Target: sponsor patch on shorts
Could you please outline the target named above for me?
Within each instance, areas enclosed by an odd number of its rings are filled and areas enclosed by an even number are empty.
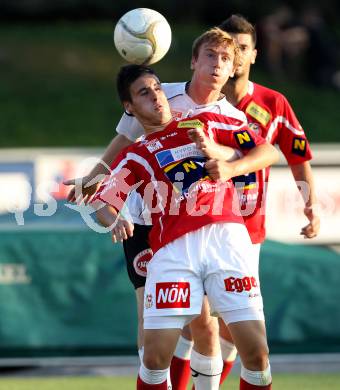
[[[141,276],[146,277],[147,273],[147,267],[149,263],[152,258],[153,254],[152,250],[149,248],[147,248],[136,255],[133,261],[133,265],[136,273]]]
[[[250,292],[253,288],[257,288],[259,285],[255,277],[251,276],[246,276],[242,278],[231,277],[224,279],[225,289],[228,292],[232,292],[241,293],[244,291]]]
[[[190,308],[190,282],[162,282],[160,283],[156,283],[156,309],[182,308]]]

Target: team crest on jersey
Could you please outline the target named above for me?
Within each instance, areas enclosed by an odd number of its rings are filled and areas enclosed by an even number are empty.
[[[152,294],[146,294],[145,299],[145,308],[148,309],[152,307],[153,305],[153,299]]]
[[[172,118],[177,121],[178,121],[183,117],[183,113],[179,111],[171,110]]]
[[[194,120],[190,120],[182,121],[178,123],[177,128],[203,128],[204,126],[204,125],[200,120],[196,119]]]
[[[246,113],[255,119],[264,126],[266,126],[270,120],[271,118],[271,114],[266,110],[262,107],[258,105],[254,102],[252,102],[247,106],[246,111]]]
[[[149,263],[152,258],[153,254],[152,250],[149,248],[138,253],[135,257],[133,261],[133,265],[136,273],[141,276],[146,277],[147,273],[147,268]]]
[[[157,139],[153,139],[145,144],[146,147],[150,153],[152,153],[158,150],[163,148],[163,146],[159,140]]]
[[[251,123],[248,123],[249,128],[256,134],[259,135],[261,134],[261,129],[259,124],[255,122]]]
[[[241,149],[250,149],[254,147],[255,147],[255,143],[252,137],[248,131],[247,130],[244,130],[240,131],[234,132],[234,137]]]

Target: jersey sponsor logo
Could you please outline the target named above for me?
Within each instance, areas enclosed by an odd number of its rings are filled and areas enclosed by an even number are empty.
[[[238,190],[242,189],[243,190],[247,190],[251,189],[256,188],[256,173],[254,172],[248,174],[239,176],[232,178],[234,185]]]
[[[187,193],[192,184],[197,182],[201,180],[208,179],[209,177],[205,168],[205,158],[197,158],[193,159],[186,159],[183,161],[169,165],[164,169],[164,173],[173,185],[176,192],[183,193],[181,194]]]
[[[252,288],[256,288],[258,287],[258,283],[255,277],[246,276],[242,278],[240,278],[230,277],[224,280],[226,292],[232,292],[241,293],[245,291],[249,292]]]
[[[153,305],[153,299],[152,294],[146,294],[145,299],[145,308],[148,309],[152,307]]]
[[[294,137],[293,139],[292,148],[292,153],[303,157],[305,156],[307,144],[306,141],[306,139],[298,137]]]
[[[141,276],[146,277],[147,273],[147,268],[149,263],[152,258],[153,254],[152,250],[149,248],[147,248],[136,255],[133,261],[133,265],[136,273]]]
[[[195,143],[189,144],[170,149],[164,150],[159,152],[155,155],[158,163],[161,168],[162,168],[172,163],[188,158],[198,156],[202,156],[202,152],[196,147]]]
[[[156,309],[181,308],[190,308],[190,282],[163,282],[161,283],[156,283]]]
[[[164,135],[166,136],[162,136],[161,135],[160,140],[164,140],[163,141],[171,137],[173,137],[177,135],[179,133],[175,131],[174,132]]]
[[[164,147],[158,139],[153,139],[145,144],[146,147],[150,153],[152,153]]]
[[[196,119],[194,120],[192,120],[182,121],[178,123],[177,128],[203,128],[204,126],[204,125],[200,120]]]
[[[247,106],[246,111],[246,113],[255,119],[264,126],[266,126],[270,120],[271,118],[271,114],[262,107],[258,105],[254,102],[252,102]]]
[[[243,149],[249,149],[255,147],[255,143],[249,132],[247,130],[244,130],[240,131],[234,132],[234,136],[236,141],[242,150]]]

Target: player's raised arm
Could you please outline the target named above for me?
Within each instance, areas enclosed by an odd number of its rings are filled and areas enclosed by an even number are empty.
[[[118,154],[124,147],[128,146],[133,143],[127,138],[124,135],[118,134],[113,139],[105,151],[99,163],[95,165],[95,166],[87,176],[80,178],[76,178],[64,181],[64,184],[72,187],[68,195],[67,200],[71,202],[75,202],[78,204],[85,203],[85,204],[89,203],[92,197],[99,187],[104,175],[110,174],[109,168]]]

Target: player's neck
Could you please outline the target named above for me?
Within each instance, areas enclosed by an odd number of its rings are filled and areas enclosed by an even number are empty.
[[[171,123],[173,119],[172,118],[167,121],[167,122],[160,124],[156,125],[152,124],[144,124],[144,130],[146,135],[147,135],[164,130],[165,128],[166,127]]]
[[[190,83],[189,83],[186,91],[188,95],[196,104],[201,105],[208,104],[217,101],[223,97],[223,96],[220,91],[220,90],[208,88],[195,80],[196,79],[192,79]]]
[[[221,91],[225,94],[226,98],[232,105],[237,106],[242,99],[246,96],[248,92],[248,88],[249,80],[248,76],[243,76],[245,77],[234,78],[230,78]]]

